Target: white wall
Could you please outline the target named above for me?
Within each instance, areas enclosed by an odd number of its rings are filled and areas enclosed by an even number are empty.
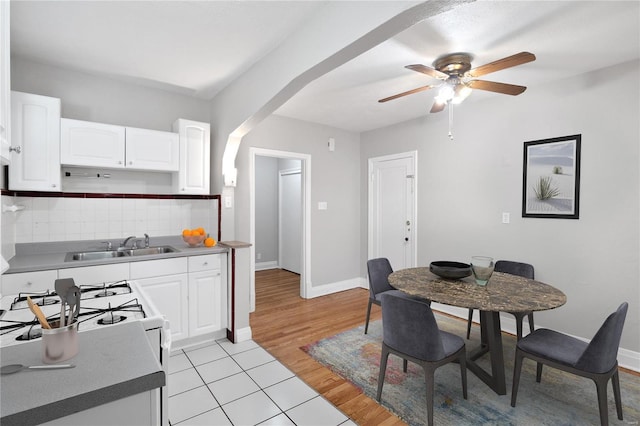
[[[321,125],[294,120],[278,116],[271,116],[263,122],[244,138],[237,157],[238,173],[238,185],[235,190],[236,212],[236,235],[239,240],[249,241],[249,148],[254,147],[293,152],[311,155],[311,210],[310,214],[311,228],[311,284],[315,287],[358,278],[360,274],[359,256],[360,246],[360,205],[359,198],[360,186],[358,165],[360,157],[359,135]],[[328,152],[327,143],[330,136],[336,139],[336,151]],[[328,202],[328,209],[320,211],[317,207],[319,201]]]
[[[209,102],[190,97],[113,79],[99,77],[42,64],[19,57],[11,57],[11,86],[13,90],[61,98],[61,117],[120,125],[167,131],[172,131],[172,124],[178,117],[198,121],[209,122]]]
[[[601,322],[624,301],[630,302],[621,347],[640,352],[640,313],[639,146],[639,62],[635,61],[624,65],[549,84],[531,87],[520,97],[501,96],[479,104],[468,101],[455,109],[454,142],[447,139],[447,114],[430,115],[402,124],[362,134],[361,178],[362,188],[361,194],[366,194],[366,160],[371,157],[416,149],[419,153],[418,191],[418,264],[425,266],[432,260],[443,259],[467,261],[472,254],[484,254],[499,258],[524,261],[535,265],[537,279],[554,285],[567,295],[567,304],[559,309],[536,313],[536,325],[549,327],[590,339]],[[523,142],[582,133],[582,149],[579,220],[521,218]],[[360,264],[363,277],[367,250],[366,234],[361,239]],[[362,199],[361,222],[364,230],[367,222],[365,195]],[[511,224],[501,224],[501,212],[511,212]]]

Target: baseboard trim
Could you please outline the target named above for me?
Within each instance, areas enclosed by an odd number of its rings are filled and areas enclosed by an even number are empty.
[[[252,338],[252,331],[250,325],[249,327],[241,328],[236,330],[235,333],[235,340],[237,340],[233,343],[238,343],[244,341],[251,340]]]
[[[264,262],[256,263],[255,266],[255,271],[267,270],[271,269],[275,269],[279,268],[278,261],[267,261],[269,262]]]
[[[323,285],[319,286],[312,286],[307,294],[307,298],[313,298],[322,296],[343,291],[362,287],[362,280],[361,276],[356,278],[350,279],[333,283]]]

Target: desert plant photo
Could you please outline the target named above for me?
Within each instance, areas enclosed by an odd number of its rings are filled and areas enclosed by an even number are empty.
[[[549,176],[543,176],[539,178],[537,183],[533,186],[533,190],[537,199],[540,200],[547,200],[555,197],[559,195],[560,193],[559,189],[553,185],[553,179]]]

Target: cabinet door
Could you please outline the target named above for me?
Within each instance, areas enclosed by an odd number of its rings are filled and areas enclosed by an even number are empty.
[[[189,336],[196,336],[201,334],[219,331],[226,326],[225,316],[221,308],[223,305],[223,292],[221,274],[220,270],[198,272],[189,274]]]
[[[0,160],[1,164],[6,165],[10,164],[11,158],[9,148],[11,143],[10,132],[10,110],[11,106],[10,99],[10,1],[0,1]]]
[[[121,126],[68,119],[62,118],[61,123],[61,145],[60,156],[62,165],[69,165],[114,168],[124,168],[125,150],[125,128]]]
[[[126,130],[126,168],[145,170],[170,171],[178,171],[179,167],[179,137],[177,133],[127,127]]]
[[[19,151],[13,151],[11,155],[11,165],[9,169],[9,188],[15,190],[60,191],[61,174],[60,167],[60,99],[13,91],[11,95],[11,103],[12,107],[11,116],[11,130],[12,146],[19,147]]]
[[[168,320],[173,341],[177,341],[188,337],[188,312],[187,305],[188,301],[187,297],[188,287],[186,274],[173,275],[136,280],[144,294],[144,298],[149,300],[162,315]]]
[[[179,119],[174,122],[173,128],[174,132],[178,132],[180,137],[180,165],[174,186],[174,190],[179,194],[209,194],[210,180],[210,128],[209,124],[182,119]]]

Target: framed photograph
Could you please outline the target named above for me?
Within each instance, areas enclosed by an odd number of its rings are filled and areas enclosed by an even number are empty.
[[[556,138],[526,142],[524,144],[523,179],[522,210],[522,217],[579,219],[580,150],[581,144],[581,135],[572,135]]]

